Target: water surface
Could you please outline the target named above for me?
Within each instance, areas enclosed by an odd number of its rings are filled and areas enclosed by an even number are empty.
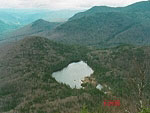
[[[90,76],[92,74],[93,74],[94,71],[85,63],[85,62],[81,61],[80,62],[74,63],[69,64],[67,67],[60,71],[56,72],[55,71],[52,75],[52,77],[54,77],[58,82],[63,83],[68,85],[72,88],[78,88],[76,89],[82,88],[81,83],[82,85],[82,81],[80,81],[85,79],[83,78]]]

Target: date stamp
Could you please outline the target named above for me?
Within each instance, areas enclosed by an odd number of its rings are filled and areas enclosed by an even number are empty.
[[[104,106],[120,106],[120,100],[104,100]]]

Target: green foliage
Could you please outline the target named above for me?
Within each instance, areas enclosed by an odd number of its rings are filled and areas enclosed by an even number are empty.
[[[150,27],[149,7],[150,7],[149,1],[144,3],[142,2],[138,4],[140,5],[134,4],[132,6],[121,8],[101,7],[94,7],[84,12],[80,13],[77,14],[70,19],[65,23],[61,25],[56,28],[55,33],[61,34],[59,36],[58,34],[56,39],[57,41],[69,44],[74,44],[90,46],[104,48],[112,47],[124,44],[145,45],[149,45],[150,41],[148,41],[148,36],[150,35],[149,31]]]
[[[143,108],[141,112],[138,113],[150,113],[150,108]]]
[[[39,37],[35,37],[30,39],[25,42],[25,45],[21,46],[20,49],[25,48],[27,43],[31,49],[35,48],[33,53],[38,53],[33,55],[32,56],[32,52],[29,56],[28,54],[23,58],[19,57],[15,57],[11,62],[6,60],[4,64],[10,64],[14,63],[14,65],[8,68],[13,71],[6,77],[6,80],[12,82],[1,82],[5,85],[0,86],[0,98],[4,102],[3,98],[9,98],[11,95],[13,99],[6,103],[4,103],[3,107],[0,112],[8,111],[14,108],[21,103],[21,99],[25,99],[27,103],[23,103],[23,108],[18,108],[22,113],[26,113],[31,112],[32,107],[38,105],[42,106],[41,111],[34,109],[33,112],[41,112],[45,109],[49,108],[58,112],[59,112],[63,109],[69,109],[75,105],[79,107],[77,110],[79,110],[84,103],[85,103],[80,113],[89,113],[98,112],[97,107],[99,107],[99,113],[105,113],[102,108],[102,99],[108,98],[114,96],[120,98],[126,99],[124,95],[129,96],[131,91],[130,88],[128,89],[126,80],[129,79],[125,76],[121,75],[122,73],[126,75],[124,71],[127,68],[120,68],[120,64],[121,65],[129,63],[124,60],[129,58],[129,50],[134,50],[136,54],[134,55],[140,57],[142,53],[143,57],[143,48],[137,50],[133,46],[128,49],[123,49],[127,47],[124,46],[113,49],[102,50],[100,49],[92,49],[94,48],[89,49],[85,47],[69,45],[69,46],[52,42],[44,38]],[[76,62],[82,60],[87,61],[88,65],[95,71],[92,77],[96,78],[96,82],[101,84],[105,84],[111,87],[110,91],[110,95],[104,94],[104,92],[97,89],[93,85],[89,84],[82,84],[87,88],[83,89],[71,89],[68,85],[58,83],[51,75],[53,72],[58,71],[62,69],[72,62]],[[15,98],[14,94],[20,93],[26,95],[23,97],[19,96]],[[25,53],[29,53],[30,48],[24,49]],[[22,52],[16,50],[15,55],[18,51],[18,56]],[[113,54],[115,56],[113,60],[111,59]],[[7,58],[11,59],[13,55]],[[15,48],[10,48],[13,50]],[[13,68],[15,64],[15,70],[14,68]],[[140,113],[145,113],[144,111]],[[112,72],[115,71],[115,73]]]
[[[0,112],[5,111],[9,111],[15,108],[20,102],[20,98],[24,96],[23,95],[18,93],[13,95],[12,96],[9,100],[4,101],[6,102],[2,104],[5,104],[1,107]]]
[[[82,109],[80,113],[89,113],[87,108],[86,105],[83,105]]]

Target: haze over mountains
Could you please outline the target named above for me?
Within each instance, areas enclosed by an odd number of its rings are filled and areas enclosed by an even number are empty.
[[[0,20],[0,37],[6,33],[10,32],[20,27],[19,25],[12,24],[8,24]]]
[[[56,22],[49,22],[42,19],[38,19],[40,20],[37,20],[34,22],[21,28],[14,31],[5,35],[4,37],[3,35],[3,40],[6,36],[6,40],[3,41],[9,41],[14,40],[21,39],[27,36],[45,36],[45,34],[47,34],[51,30],[55,28],[62,23]]]
[[[146,1],[142,2],[139,2],[126,7],[121,7],[117,8],[102,6],[96,6],[84,12],[76,14],[72,17],[66,22],[56,27],[51,31],[51,29],[47,28],[47,32],[40,34],[38,32],[34,31],[34,35],[44,36],[55,41],[62,42],[70,44],[89,45],[99,47],[111,47],[124,44],[145,45],[149,45],[150,43],[150,37],[149,39],[150,31],[149,33],[150,25],[150,2]],[[19,37],[23,30],[25,32],[24,36],[30,34],[30,28],[26,27],[22,27],[24,28],[19,29],[12,33],[13,35],[14,33],[16,37]],[[41,29],[41,30],[45,31],[45,28],[40,28],[37,23],[36,27]],[[16,38],[11,34],[7,37],[12,37]],[[43,24],[43,21],[41,21],[41,24]]]
[[[76,13],[80,11],[81,10],[61,10],[56,11],[45,9],[0,9],[0,20],[4,21],[6,23],[11,24],[15,24],[26,25],[31,23],[39,19],[44,19],[51,22],[60,22],[65,21],[69,18],[71,17]]]
[[[17,29],[17,30],[19,33],[18,28],[20,28],[26,25],[30,24],[35,21],[39,19],[44,19],[51,22],[63,22],[69,20],[67,19],[71,17],[76,13],[80,11],[78,10],[64,10],[52,11],[47,9],[43,10],[45,9],[0,9],[0,40],[4,39],[6,36],[4,37],[5,34],[8,34],[8,32],[12,32]]]

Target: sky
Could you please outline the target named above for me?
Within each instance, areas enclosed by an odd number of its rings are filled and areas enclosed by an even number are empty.
[[[94,6],[105,6],[103,5],[115,7],[126,6],[133,3],[141,1],[144,1],[142,0],[0,0],[0,8],[24,8],[22,9],[27,8],[42,8],[54,10],[71,9],[78,9],[76,10],[82,9],[86,9],[90,8]]]

